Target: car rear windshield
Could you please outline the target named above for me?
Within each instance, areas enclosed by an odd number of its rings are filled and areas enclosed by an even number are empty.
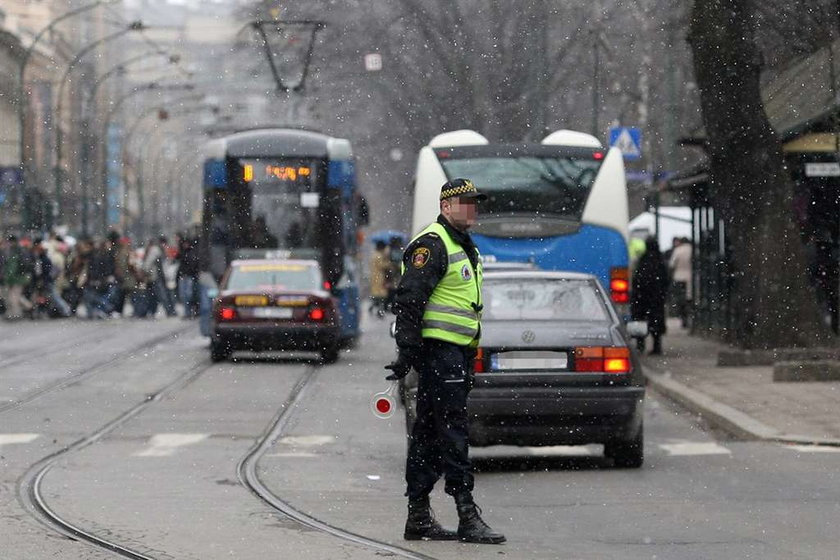
[[[510,148],[506,153],[500,153],[492,147],[472,147],[468,149],[438,150],[438,157],[448,178],[465,177],[470,178],[479,190],[488,195],[488,199],[480,204],[480,213],[483,219],[521,214],[558,218],[576,222],[580,220],[591,188],[601,166],[601,161],[593,158],[593,150],[559,154],[544,147],[521,149]]]
[[[319,271],[315,266],[295,264],[269,264],[246,264],[233,267],[226,282],[225,289],[230,290],[303,290],[307,291],[321,289],[321,276]]]
[[[567,279],[544,279],[488,279],[484,282],[483,293],[484,304],[483,319],[488,320],[563,320],[586,321],[605,321],[610,317],[602,296],[593,282],[587,280]]]

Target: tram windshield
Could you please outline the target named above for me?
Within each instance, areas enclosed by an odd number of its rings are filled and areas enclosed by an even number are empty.
[[[279,158],[238,159],[241,181],[246,191],[244,199],[250,202],[245,210],[250,228],[248,245],[255,248],[309,249],[317,248],[320,196],[318,186],[321,179],[317,161],[310,159]]]

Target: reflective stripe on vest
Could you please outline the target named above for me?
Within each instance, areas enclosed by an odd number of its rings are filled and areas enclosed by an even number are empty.
[[[483,271],[479,260],[478,271],[473,267],[462,247],[455,242],[441,224],[435,222],[418,234],[412,241],[428,233],[435,233],[443,240],[448,254],[447,270],[431,294],[423,314],[421,335],[425,338],[433,338],[464,346],[475,346],[478,342],[480,314],[476,309],[481,306],[481,284]]]

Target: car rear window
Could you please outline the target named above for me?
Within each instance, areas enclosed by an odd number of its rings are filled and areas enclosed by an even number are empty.
[[[483,296],[484,301],[483,320],[554,320],[603,321],[609,319],[609,314],[601,295],[597,290],[594,283],[588,280],[556,279],[490,279],[484,281]]]
[[[298,264],[268,263],[264,264],[246,264],[232,267],[224,289],[231,290],[316,290],[321,288],[321,276],[319,271],[315,266]]]

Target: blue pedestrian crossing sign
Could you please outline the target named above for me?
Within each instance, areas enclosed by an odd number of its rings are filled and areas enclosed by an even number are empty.
[[[635,160],[640,159],[642,154],[641,145],[641,129],[633,127],[614,127],[610,129],[610,139],[609,144],[620,149],[625,160]]]

